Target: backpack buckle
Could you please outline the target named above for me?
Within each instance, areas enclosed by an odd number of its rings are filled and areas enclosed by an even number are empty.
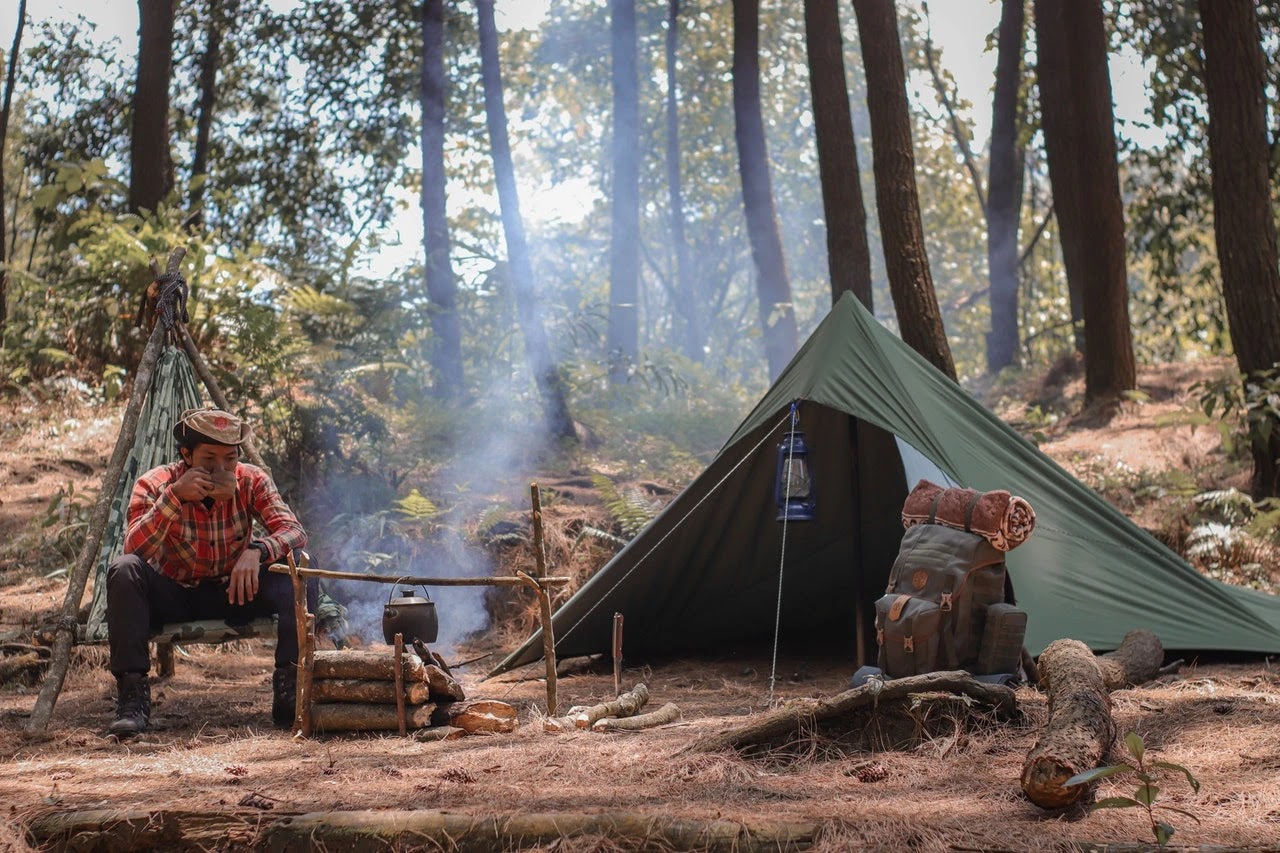
[[[903,637],[903,651],[909,653],[914,653],[914,641],[912,636]]]
[[[940,598],[939,607],[940,611],[945,612],[950,612],[952,609],[952,593],[942,593]]]

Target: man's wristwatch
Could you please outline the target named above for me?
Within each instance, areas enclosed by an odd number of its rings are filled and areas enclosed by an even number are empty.
[[[266,561],[270,556],[269,548],[265,542],[259,541],[251,541],[248,547],[259,551],[260,555],[260,562]]]

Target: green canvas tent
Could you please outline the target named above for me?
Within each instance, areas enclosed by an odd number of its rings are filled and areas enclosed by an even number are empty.
[[[553,625],[561,657],[609,650],[613,613],[624,613],[627,654],[717,654],[754,642],[772,642],[777,619],[782,650],[816,642],[853,656],[857,610],[869,635],[873,603],[882,593],[903,533],[898,514],[908,491],[920,478],[982,490],[1005,489],[1028,500],[1037,513],[1037,529],[1027,542],[1007,555],[1017,601],[1029,614],[1027,647],[1036,654],[1056,638],[1073,637],[1100,651],[1116,647],[1131,628],[1150,628],[1169,649],[1280,653],[1280,598],[1208,580],[1060,467],[879,324],[851,294],[843,296],[712,462],[664,511],[556,612]],[[816,521],[779,524],[774,499],[777,448],[796,400],[816,482]],[[497,667],[500,672],[541,657],[541,637],[537,633]]]

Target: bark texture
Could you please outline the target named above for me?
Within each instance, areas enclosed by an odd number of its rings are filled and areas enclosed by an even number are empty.
[[[311,713],[314,732],[322,734],[338,731],[399,731],[399,722],[396,704],[370,703],[366,704],[342,702],[330,703],[316,703],[312,704]],[[428,704],[406,706],[405,713],[407,727],[414,729],[430,727],[435,706]]]
[[[315,679],[354,679],[377,680],[391,682],[395,679],[393,655],[388,652],[358,649],[320,650],[315,653],[314,674]],[[403,658],[404,678],[406,682],[413,681],[427,683],[426,667],[416,654],[405,654]]]
[[[363,679],[335,679],[323,678],[312,681],[312,700],[317,703],[346,702],[395,705],[396,701],[394,681]],[[405,701],[410,705],[419,705],[427,703],[431,697],[430,689],[425,682],[408,682],[404,687]]]
[[[860,37],[867,82],[867,100],[871,123],[873,159],[878,214],[889,282],[902,339],[947,376],[956,379],[954,363],[948,344],[928,262],[919,207],[904,66],[899,38],[896,8],[891,0],[853,0]]]
[[[815,723],[835,719],[855,711],[908,697],[912,694],[924,692],[946,692],[964,695],[994,710],[998,716],[1008,719],[1019,714],[1014,692],[1008,687],[980,682],[962,671],[945,671],[906,677],[885,682],[876,680],[825,699],[796,699],[736,727],[699,739],[681,751],[699,753],[740,749],[757,744],[770,742],[811,729]]]
[[[420,200],[424,230],[424,284],[428,298],[432,338],[433,393],[439,400],[459,399],[464,390],[464,375],[456,281],[451,261],[451,245],[446,206],[446,173],[444,157],[445,111],[447,80],[444,58],[445,0],[425,0],[422,6],[422,39],[419,96],[422,113],[421,139],[423,176]]]
[[[220,65],[221,44],[226,23],[235,19],[238,0],[231,0],[224,13],[223,0],[209,0],[205,51],[201,60],[198,84],[200,93],[197,120],[197,134],[192,163],[192,178],[207,177],[211,134],[217,96],[217,78]],[[197,225],[204,221],[203,202],[208,181],[193,185],[189,204],[192,222]]]
[[[634,731],[657,727],[677,721],[681,715],[679,708],[673,703],[666,703],[662,708],[652,712],[626,717],[609,717],[598,720],[592,724],[591,729],[595,731]]]
[[[1081,800],[1091,786],[1087,785],[1063,786],[1075,774],[1100,766],[1109,752],[1115,736],[1115,725],[1111,715],[1111,700],[1098,663],[1090,649],[1078,640],[1064,639],[1053,642],[1038,658],[1041,681],[1049,696],[1049,718],[1044,731],[1026,759],[1021,776],[1021,787],[1031,801],[1042,808],[1062,808]]]
[[[705,359],[703,330],[699,310],[698,290],[694,277],[685,230],[685,218],[679,138],[679,100],[676,70],[680,8],[680,0],[669,0],[665,41],[666,79],[666,169],[668,190],[671,239],[675,249],[676,268],[675,301],[678,306],[682,325],[680,341],[682,351],[691,361],[701,362]]]
[[[4,153],[7,148],[7,136],[13,92],[16,78],[17,64],[25,22],[26,0],[19,0],[16,27],[8,58],[3,104],[0,108],[0,338],[8,325],[7,301],[9,277],[8,273],[5,234],[6,236],[6,190],[4,160]]]
[[[1020,96],[1024,42],[1024,0],[1003,0],[999,29],[989,165],[987,217],[991,326],[986,343],[988,373],[994,374],[1018,361],[1019,332],[1018,323],[1019,254],[1018,235],[1022,196],[1023,152],[1018,142],[1021,109]]]
[[[868,310],[873,309],[870,255],[866,231],[866,216],[846,81],[838,0],[804,0],[806,40],[815,134],[823,199],[832,300],[833,305],[845,291],[853,292]]]
[[[612,158],[612,207],[610,261],[610,301],[607,331],[607,346],[610,357],[610,381],[616,384],[624,383],[638,358],[639,340],[639,160],[639,100],[637,74],[637,40],[635,0],[610,0],[612,60],[613,122]]]
[[[128,204],[130,211],[155,210],[174,186],[174,167],[171,154],[169,135],[170,84],[172,71],[172,48],[174,21],[173,0],[139,0],[139,43],[136,84],[133,105],[130,157],[131,174]]]
[[[478,25],[486,116],[512,283],[529,366],[539,392],[547,433],[551,439],[576,443],[576,435],[568,407],[565,384],[554,362],[542,317],[520,206],[508,134],[493,0],[477,0]]]
[[[1250,0],[1199,0],[1202,21],[1216,243],[1233,346],[1240,371],[1247,379],[1252,372],[1273,369],[1280,361],[1280,272],[1277,254],[1277,238],[1268,168],[1270,154],[1266,124],[1265,67],[1255,3]],[[1280,419],[1272,416],[1270,437],[1253,436],[1252,449],[1254,466],[1252,488],[1255,498],[1280,495]]]
[[[1163,647],[1158,637],[1150,631],[1139,629],[1127,632],[1119,648],[1099,657],[1097,661],[1107,690],[1111,691],[1143,684],[1156,678],[1160,673],[1164,655]]]
[[[1045,144],[1067,275],[1072,291],[1079,294],[1085,337],[1086,404],[1111,402],[1136,385],[1136,368],[1129,317],[1122,200],[1120,195],[1111,88],[1107,60],[1107,44],[1101,0],[1035,0],[1038,66]]]
[[[771,379],[778,377],[799,346],[794,309],[773,197],[761,105],[759,63],[759,0],[733,0],[733,60],[732,71],[735,132],[746,222],[756,276],[760,324]]]

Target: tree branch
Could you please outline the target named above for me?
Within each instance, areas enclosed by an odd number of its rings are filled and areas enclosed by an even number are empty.
[[[936,62],[931,32],[931,23],[928,11],[928,3],[922,4],[926,20],[924,51],[928,67],[940,100],[948,115],[951,132],[962,155],[964,164],[971,177],[984,220],[988,218],[988,207],[979,171],[971,148],[959,120],[952,97],[951,88],[946,83]]]

